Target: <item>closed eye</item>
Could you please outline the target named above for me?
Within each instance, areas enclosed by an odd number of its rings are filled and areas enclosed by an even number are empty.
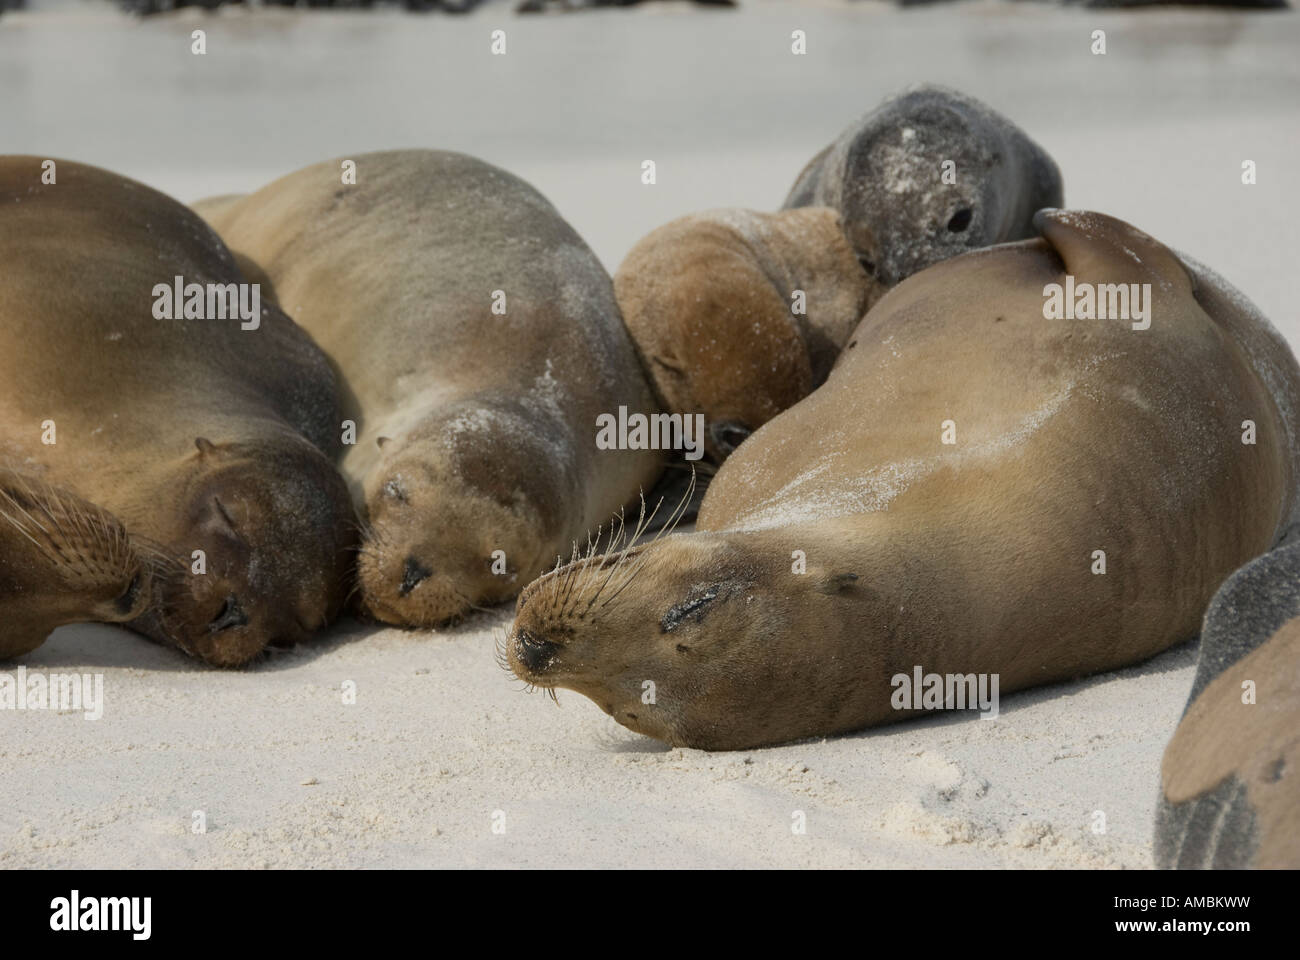
[[[220,521],[220,526],[223,526],[225,535],[235,542],[247,546],[247,542],[240,532],[239,527],[236,523],[231,512],[219,498],[214,496],[211,501],[216,515]],[[220,532],[220,528],[215,523],[213,526]]]
[[[385,483],[382,489],[384,496],[394,499],[402,503],[407,503],[407,496],[403,485],[399,479],[391,479]]]
[[[232,533],[238,533],[238,528],[228,510],[218,497],[213,497],[213,503],[218,513],[230,529]]]
[[[661,628],[663,632],[670,632],[674,630],[684,621],[693,614],[698,614],[697,622],[703,619],[703,610],[718,597],[718,588],[710,588],[699,596],[672,607],[661,620]]]

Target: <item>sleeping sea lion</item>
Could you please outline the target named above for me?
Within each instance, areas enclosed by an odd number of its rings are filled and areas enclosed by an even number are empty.
[[[863,270],[843,234],[837,213],[827,208],[803,208],[770,214],[738,209],[718,210],[681,217],[651,232],[630,251],[613,278],[618,303],[661,406],[671,414],[703,415],[706,426],[705,453],[713,464],[719,463],[757,428],[823,383],[845,342],[871,303],[885,290]]]
[[[404,626],[433,626],[513,595],[583,534],[650,486],[663,466],[661,451],[598,448],[597,417],[657,410],[616,305],[610,279],[590,249],[544,197],[519,178],[472,157],[444,151],[408,150],[355,156],[355,183],[343,183],[342,161],[324,162],[287,175],[240,201],[199,206],[236,254],[273,284],[278,303],[314,336],[339,370],[348,392],[347,416],[357,424],[357,443],[347,449],[341,466],[367,519],[359,567],[362,600],[372,616]]]
[[[976,251],[935,265],[896,286],[865,316],[823,387],[755,432],[721,467],[703,502],[696,532],[665,537],[612,556],[584,556],[526,587],[503,651],[512,670],[531,685],[576,689],[627,727],[678,746],[737,749],[850,731],[955,703],[898,696],[917,671],[957,680],[958,691],[983,677],[1004,692],[1133,664],[1195,634],[1207,603],[1224,578],[1296,520],[1300,449],[1295,430],[1300,371],[1288,346],[1240,294],[1127,223],[1096,213],[1042,211],[1035,219],[1041,238]],[[1075,294],[1067,320],[1056,308],[1065,289]]]
[[[42,157],[0,157],[0,258],[7,265],[0,283],[0,463],[39,469],[43,481],[75,493],[118,518],[130,535],[153,543],[184,570],[160,583],[145,614],[129,626],[219,666],[244,664],[270,643],[285,644],[305,639],[337,613],[346,594],[356,528],[345,485],[330,460],[340,441],[337,387],[327,362],[311,340],[273,305],[261,305],[220,240],[193,211],[146,186],[103,170],[69,161],[56,161],[54,183],[43,182]],[[233,314],[237,304],[250,306],[248,317]]]

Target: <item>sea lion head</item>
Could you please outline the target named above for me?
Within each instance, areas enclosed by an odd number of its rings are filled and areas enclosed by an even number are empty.
[[[478,602],[500,603],[555,559],[542,551],[563,511],[562,496],[573,496],[582,481],[565,468],[554,453],[573,440],[549,439],[546,424],[540,417],[523,418],[508,402],[474,401],[447,406],[395,438],[379,437],[380,459],[363,489],[368,517],[358,567],[362,603],[369,614],[387,623],[409,627],[433,627],[459,619]]]
[[[926,267],[970,250],[1033,236],[1032,215],[1039,208],[1063,205],[1060,175],[1050,157],[1008,121],[984,105],[954,92],[925,86],[888,102],[864,121],[859,134],[832,153],[832,176],[823,189],[839,196],[822,197],[843,212],[846,234],[865,268],[889,287]]]
[[[130,537],[118,518],[67,491],[52,487],[36,479],[0,470],[0,605],[4,636],[0,640],[0,656],[13,656],[33,650],[58,626],[80,622],[124,623],[139,617],[152,601],[156,569],[163,559],[151,546]]]
[[[808,637],[814,633],[834,632],[838,605],[862,600],[852,573],[792,575],[786,550],[775,547],[763,533],[721,535],[697,532],[670,536],[626,552],[578,559],[529,584],[518,598],[515,619],[505,638],[500,660],[519,678],[535,687],[571,689],[589,698],[623,726],[673,745],[712,749],[734,749],[804,737],[837,725],[836,704],[849,701],[848,681]]]
[[[839,214],[830,208],[804,207],[770,214],[740,209],[723,209],[685,216],[655,229],[634,246],[613,278],[617,301],[661,407],[673,415],[705,417],[704,457],[718,465],[752,432],[823,383],[843,345],[866,310],[885,290],[863,270],[842,231]]]
[[[293,434],[277,441],[215,443],[200,437],[188,462],[189,474],[180,527],[168,540],[184,566],[166,582],[161,605],[161,638],[216,666],[240,666],[270,645],[288,645],[304,640],[335,616],[343,603],[355,536],[355,523],[346,486],[332,464],[309,442]],[[201,567],[194,551],[202,551]]]

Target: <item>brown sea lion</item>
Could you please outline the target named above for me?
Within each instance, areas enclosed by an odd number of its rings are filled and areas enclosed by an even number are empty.
[[[571,542],[650,486],[663,465],[660,451],[597,448],[597,417],[625,408],[649,414],[656,406],[619,314],[610,279],[590,249],[545,198],[521,179],[476,159],[449,151],[409,150],[357,156],[355,185],[341,183],[341,161],[325,162],[290,174],[238,202],[200,207],[233,250],[269,278],[280,304],[314,336],[335,363],[350,395],[346,411],[358,426],[357,443],[347,450],[341,465],[368,520],[358,571],[364,604],[381,621],[410,626],[434,626],[479,605],[505,600],[569,549]]]
[[[805,208],[769,214],[737,209],[711,211],[679,218],[649,233],[629,253],[614,276],[615,293],[626,324],[648,372],[659,404],[670,413],[703,415],[707,426],[705,452],[713,463],[719,463],[754,430],[823,383],[842,347],[870,304],[885,290],[863,270],[842,232],[837,213],[827,208]]]
[[[185,569],[155,590],[155,602],[130,627],[217,665],[243,664],[269,644],[306,639],[337,612],[346,594],[355,526],[345,485],[331,462],[341,434],[336,386],[327,361],[306,335],[269,303],[249,318],[216,319],[201,301],[189,320],[179,304],[166,305],[160,292],[182,277],[185,284],[234,286],[245,282],[226,248],[200,218],[181,204],[134,181],[85,165],[58,160],[56,183],[43,183],[41,157],[0,157],[0,259],[7,265],[0,283],[0,462],[38,465],[45,481],[74,492],[119,518],[131,535],[155,543]]]
[[[841,213],[845,233],[864,266],[888,287],[932,264],[976,248],[1034,236],[1032,217],[1038,209],[1064,205],[1061,175],[1050,156],[1009,120],[975,98],[941,86],[921,85],[889,99],[849,127],[803,169],[784,204],[786,208],[827,205]]]
[[[125,623],[142,615],[151,601],[154,580],[163,561],[148,548],[132,540],[116,517],[68,492],[49,486],[35,477],[0,468],[0,659],[20,656],[38,647],[56,627],[79,622]]]
[[[1043,210],[1035,220],[1043,237],[974,252],[933,266],[888,292],[860,324],[825,385],[759,430],[724,463],[704,500],[696,532],[666,537],[604,563],[583,558],[533,583],[521,594],[505,653],[512,670],[532,685],[576,689],[629,728],[675,744],[723,750],[833,734],[916,715],[896,694],[917,669],[943,676],[997,679],[1003,692],[1132,664],[1195,634],[1209,597],[1232,570],[1267,547],[1296,512],[1300,446],[1294,432],[1300,369],[1286,344],[1235,291],[1188,265],[1142,231],[1102,214]],[[1066,284],[1139,284],[1134,324],[1107,294],[1107,319],[1047,319],[1048,305]],[[1254,443],[1242,443],[1247,419]]]
[[[1204,621],[1197,672],[1186,710],[1164,753],[1154,847],[1155,864],[1163,868],[1300,868],[1300,792],[1295,785],[1300,772],[1300,543],[1291,542],[1251,562],[1229,578],[1212,600]]]

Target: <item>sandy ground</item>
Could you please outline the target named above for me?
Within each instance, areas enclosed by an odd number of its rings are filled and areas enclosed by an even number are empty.
[[[709,13],[669,7],[521,20],[490,10],[466,19],[283,14],[236,15],[164,17],[145,24],[89,14],[0,16],[0,150],[95,161],[187,199],[250,187],[322,157],[410,144],[463,149],[510,168],[542,188],[612,268],[643,233],[683,212],[728,204],[774,209],[803,163],[855,116],[898,87],[919,79],[948,83],[987,100],[1027,128],[1061,163],[1069,204],[1113,212],[1214,267],[1252,296],[1295,344],[1300,338],[1293,298],[1300,72],[1294,60],[1300,28],[1296,16],[1149,10],[1125,15],[1001,3],[909,10],[829,3]],[[103,673],[107,706],[101,721],[50,712],[0,713],[0,866],[921,866],[1148,867],[1159,758],[1191,685],[1194,643],[1128,670],[1004,697],[998,720],[942,716],[834,740],[729,754],[670,749],[620,728],[579,695],[527,696],[493,661],[493,642],[510,615],[504,610],[439,633],[369,631],[352,624],[243,673],[219,673],[110,627],[64,629],[24,663],[29,670]],[[191,57],[188,35],[197,24],[208,30],[208,57]],[[487,54],[489,31],[508,30],[507,57]],[[808,30],[809,56],[789,55],[790,30]],[[641,160],[657,160],[659,184],[638,184]],[[1094,28],[1109,33],[1105,58],[1087,52]],[[1240,185],[1241,160],[1258,163],[1259,184]],[[204,811],[207,833],[192,833],[194,811]],[[806,833],[791,831],[797,810],[806,815]]]

